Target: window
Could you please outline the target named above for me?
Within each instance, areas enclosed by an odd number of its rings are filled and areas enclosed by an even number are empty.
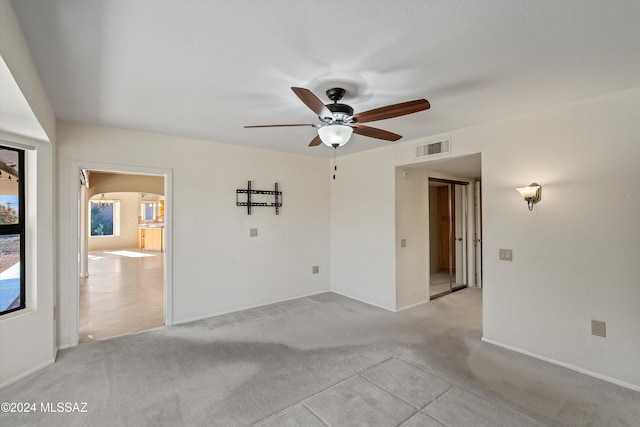
[[[0,145],[0,315],[25,308],[25,221],[24,192],[24,151]]]
[[[142,202],[142,219],[145,221],[155,221],[156,219],[156,203],[152,202]]]
[[[90,200],[90,236],[119,236],[120,201],[106,200],[103,195],[99,200]]]

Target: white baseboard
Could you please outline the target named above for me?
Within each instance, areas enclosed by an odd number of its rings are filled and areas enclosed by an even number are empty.
[[[201,320],[209,318],[233,313],[269,305],[288,301],[296,299],[308,297],[324,293],[331,292],[330,290],[323,290],[305,294],[299,295],[282,299],[275,300],[268,302],[247,306],[240,308],[206,315],[177,321],[174,321],[173,325],[178,325]]]
[[[330,290],[329,292],[333,292],[334,293],[354,300],[359,302],[379,308],[392,312],[396,312],[396,310],[391,309],[387,307],[358,298],[342,292],[334,290]]]
[[[38,365],[12,378],[0,384],[0,389],[2,389],[21,380],[34,373],[54,363],[55,361],[55,354],[53,358]]]
[[[420,302],[403,307],[396,310],[396,312],[400,312],[414,307],[428,303],[430,300],[431,299],[427,299]]]
[[[596,378],[636,391],[640,391],[640,386],[629,383],[613,378],[567,363],[543,356],[515,347],[508,345],[483,337],[480,339],[484,342],[531,357],[556,365]]]

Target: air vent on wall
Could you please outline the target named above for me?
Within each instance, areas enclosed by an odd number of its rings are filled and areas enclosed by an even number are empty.
[[[423,145],[417,147],[417,157],[428,156],[449,153],[450,151],[450,139],[445,139],[443,140]]]

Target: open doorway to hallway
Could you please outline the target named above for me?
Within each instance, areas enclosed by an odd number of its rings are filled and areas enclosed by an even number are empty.
[[[79,325],[78,332],[79,342],[87,342],[159,327],[165,325],[165,264],[165,237],[164,222],[165,216],[164,177],[100,171],[83,170],[81,176],[83,185],[80,192],[80,240]]]

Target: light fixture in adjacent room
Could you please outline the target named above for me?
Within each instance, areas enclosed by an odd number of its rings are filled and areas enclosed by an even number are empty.
[[[103,192],[101,196],[101,197],[98,201],[99,204],[101,209],[103,210],[107,208],[108,202],[105,198],[105,194]]]
[[[332,124],[330,125],[323,126],[318,129],[318,133],[323,143],[328,146],[336,148],[342,146],[348,142],[353,132],[353,127],[341,124]]]
[[[541,200],[541,187],[538,183],[533,183],[526,187],[516,188],[516,189],[524,199],[527,202],[529,210],[532,211],[533,205]]]

